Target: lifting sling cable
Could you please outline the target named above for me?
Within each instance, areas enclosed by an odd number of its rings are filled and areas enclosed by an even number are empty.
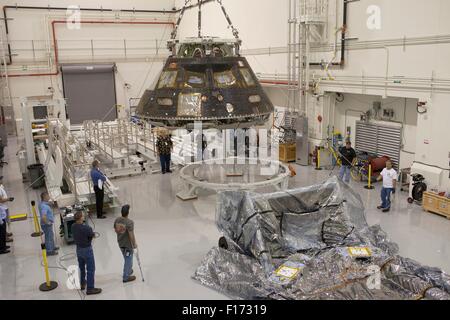
[[[173,31],[171,35],[171,40],[175,40],[176,37],[178,32],[179,26],[183,18],[188,5],[191,1],[192,0],[185,0],[185,3],[181,11]],[[229,28],[231,28],[233,35],[236,39],[239,39],[239,32],[234,26],[225,8],[222,3],[222,0],[217,0],[228,23]],[[198,0],[198,9],[199,7],[198,16],[198,37],[201,38],[201,29],[202,25],[201,24],[202,14],[201,9],[203,2],[203,0]]]
[[[202,0],[198,0],[198,9],[199,7],[198,14],[198,37],[201,38],[201,26],[202,28],[201,21],[201,17],[202,11],[201,13]]]
[[[179,16],[173,31],[172,31],[171,35],[171,39],[174,41],[177,35],[178,29],[185,12],[188,5],[191,1],[192,0],[185,0],[185,4],[182,9]]]
[[[231,28],[233,34],[236,39],[239,39],[239,32],[234,26],[232,23],[230,18],[226,11],[226,10],[222,3],[222,0],[217,0],[217,1],[220,5],[223,13],[228,23],[230,28]]]

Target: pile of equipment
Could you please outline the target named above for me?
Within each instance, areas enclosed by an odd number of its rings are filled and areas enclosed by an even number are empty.
[[[265,194],[235,191],[222,192],[218,197],[217,224],[223,236],[219,241],[219,247],[213,248],[206,256],[192,277],[206,286],[217,290],[233,298],[252,299],[296,299],[300,300],[317,299],[373,300],[382,299],[410,300],[415,299],[450,299],[450,276],[439,269],[424,266],[417,262],[398,255],[398,245],[388,240],[385,232],[378,226],[369,227],[366,221],[363,203],[359,195],[334,176],[324,183],[304,188]]]

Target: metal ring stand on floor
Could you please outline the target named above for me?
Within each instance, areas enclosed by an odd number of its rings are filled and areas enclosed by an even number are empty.
[[[274,187],[280,190],[285,190],[288,186],[288,180],[290,176],[290,171],[287,165],[275,160],[264,160],[252,158],[244,158],[232,157],[224,159],[214,159],[188,164],[180,170],[180,177],[184,184],[183,190],[177,193],[177,197],[183,200],[190,200],[198,198],[197,192],[199,189],[217,192],[235,190],[244,190],[248,191],[266,187]],[[259,170],[260,174],[255,174],[257,170],[267,168],[275,169],[271,175],[265,175]],[[211,174],[206,178],[199,176],[202,171]],[[221,175],[224,181],[215,181]],[[238,179],[242,181],[233,181]]]

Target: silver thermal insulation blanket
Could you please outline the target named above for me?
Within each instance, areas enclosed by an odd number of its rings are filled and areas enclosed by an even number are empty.
[[[389,240],[385,232],[378,226],[368,226],[360,196],[344,183],[334,177],[324,183],[304,188],[259,195],[251,192],[227,191],[219,194],[216,215],[217,226],[223,235],[218,246],[207,253],[193,277],[202,284],[235,299],[295,299],[299,300],[314,299],[394,299],[398,300],[421,299],[450,299],[450,277],[440,269],[423,266],[415,261],[398,255],[398,246]]]

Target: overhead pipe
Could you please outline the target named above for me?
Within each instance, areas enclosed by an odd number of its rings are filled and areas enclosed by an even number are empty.
[[[386,89],[386,84],[392,82],[388,87],[388,89],[397,90],[406,90],[424,92],[429,92],[431,85],[436,92],[441,92],[446,93],[450,92],[450,79],[438,79],[416,78],[403,78],[397,83],[398,78],[390,77],[386,80],[386,77],[371,77],[369,78],[364,78],[365,86],[384,90]],[[361,78],[357,76],[342,76],[337,78],[339,85],[335,81],[321,80],[328,86],[340,86],[344,85],[347,87],[361,87]],[[272,78],[266,78],[259,81],[263,84],[285,86],[289,85],[288,81],[282,79]]]
[[[51,22],[52,28],[53,42],[55,61],[56,71],[49,73],[41,73],[21,74],[17,74],[7,75],[10,77],[15,77],[36,76],[55,76],[59,74],[59,68],[58,66],[59,62],[57,42],[55,24],[64,24],[68,22],[64,20],[55,20]],[[78,22],[81,24],[128,24],[132,25],[136,24],[153,25],[171,25],[173,29],[176,25],[172,22],[150,21],[108,21],[88,20]]]
[[[450,86],[450,78],[436,78],[414,77],[391,76],[386,79],[385,73],[381,76],[364,76],[363,78],[359,75],[346,75],[336,76],[342,81],[348,81],[361,82],[361,78],[366,82],[391,82],[401,84],[411,84],[411,83],[428,85],[429,87],[431,81],[433,85],[441,85]],[[260,79],[269,81],[276,80],[280,80],[282,81],[287,80],[287,74],[256,73]]]
[[[30,6],[6,5],[2,7],[4,20],[5,30],[7,39],[8,39],[9,31],[7,12],[7,9],[28,10],[66,11],[70,8],[66,7],[55,7],[49,6],[45,7],[41,6]],[[168,10],[156,10],[130,9],[116,9],[106,8],[100,7],[102,8],[79,8],[80,11],[103,12],[115,12],[138,13],[145,13],[168,14],[174,14],[179,13],[182,9]],[[9,62],[6,64],[8,65],[12,64],[12,54],[10,45],[8,42],[8,52]],[[198,4],[192,4],[184,9],[191,9],[198,6]],[[204,4],[215,0],[205,0],[201,2]]]
[[[283,85],[289,86],[292,85],[296,85],[299,83],[297,82],[288,81],[278,80],[260,80],[258,81],[262,84],[266,84]]]
[[[358,38],[346,38],[347,43],[346,45],[346,50],[362,50],[381,49],[385,47],[396,47],[400,46],[404,47],[409,46],[425,45],[444,44],[450,43],[450,34],[446,34],[446,35],[404,38],[391,39],[367,41],[355,41],[352,45],[347,42],[350,40],[355,40]],[[272,47],[248,49],[242,51],[243,55],[261,55],[284,54],[288,53],[288,45],[283,47]],[[311,45],[312,52],[340,51],[340,45],[327,44],[325,45]],[[336,32],[341,32],[341,27],[338,31]]]

